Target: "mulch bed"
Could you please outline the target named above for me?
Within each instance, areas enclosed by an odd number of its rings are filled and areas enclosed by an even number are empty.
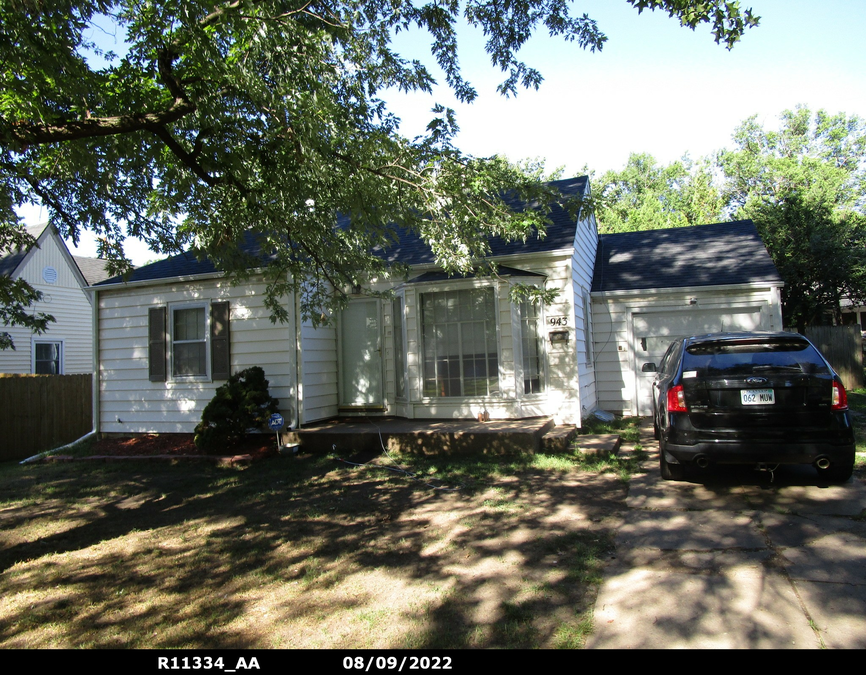
[[[193,434],[149,434],[135,437],[108,437],[98,440],[92,447],[92,454],[100,456],[122,457],[185,456],[229,456],[248,455],[254,460],[277,454],[275,435],[267,434],[249,435],[238,444],[208,452],[204,452],[195,445]]]

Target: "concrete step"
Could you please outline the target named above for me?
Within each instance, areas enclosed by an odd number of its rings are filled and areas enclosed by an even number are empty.
[[[617,455],[622,442],[621,437],[617,434],[597,434],[595,435],[581,435],[576,437],[575,441],[581,453],[591,455],[599,455],[606,454]]]
[[[540,451],[545,453],[554,454],[567,452],[571,442],[576,434],[577,430],[574,425],[557,425],[542,435],[540,441]]]
[[[485,422],[470,420],[408,420],[397,418],[339,418],[282,434],[282,443],[299,443],[302,450],[310,452],[335,452],[348,455],[354,452],[381,452],[383,446],[389,451],[424,454],[476,453],[498,455],[535,453],[541,449],[543,436],[555,428],[555,423],[550,418],[538,418],[522,420],[492,420]]]

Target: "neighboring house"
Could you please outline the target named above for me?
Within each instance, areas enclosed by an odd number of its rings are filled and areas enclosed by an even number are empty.
[[[854,305],[848,298],[843,298],[841,305],[842,319],[842,325],[850,325],[859,324],[862,332],[866,332],[866,306],[858,305]]]
[[[592,323],[601,321],[591,293],[598,238],[594,217],[573,219],[556,205],[545,238],[508,243],[496,238],[490,240],[491,257],[498,265],[499,277],[448,277],[436,266],[431,252],[418,237],[405,232],[386,257],[410,265],[411,272],[406,282],[374,284],[375,290],[393,289],[393,301],[354,295],[332,325],[316,328],[300,321],[297,298],[285,298],[290,322],[273,325],[263,302],[265,285],[255,278],[235,287],[210,263],[184,254],[137,269],[126,280],[111,279],[94,286],[99,362],[98,431],[110,433],[191,432],[216,389],[231,374],[254,365],[262,366],[286,418],[302,424],[342,415],[394,415],[409,418],[474,418],[485,412],[494,419],[552,416],[560,423],[580,424],[583,416],[600,406],[596,383],[618,377],[595,361],[609,350],[603,330],[593,333]],[[556,301],[543,307],[511,303],[508,291],[511,283],[539,284],[560,291]],[[567,196],[589,193],[586,177],[555,182]],[[648,289],[644,302],[658,302],[656,289]],[[778,314],[778,281],[773,311]],[[727,243],[739,244],[734,233]]]
[[[784,284],[751,220],[708,225],[605,235],[600,235],[592,288],[594,337],[593,344],[599,407],[629,415],[651,414],[651,388],[655,373],[642,370],[645,363],[658,364],[670,342],[677,337],[732,330],[782,330],[780,289]]]
[[[43,299],[33,305],[33,311],[52,315],[56,321],[49,323],[48,331],[40,335],[33,334],[30,329],[16,326],[4,326],[0,328],[11,335],[16,349],[0,350],[0,372],[16,374],[69,374],[93,372],[93,317],[92,298],[83,288],[107,278],[104,261],[72,256],[55,227],[45,224],[26,228],[36,240],[36,245],[26,250],[0,252],[0,274],[16,279],[23,279],[43,294]]]

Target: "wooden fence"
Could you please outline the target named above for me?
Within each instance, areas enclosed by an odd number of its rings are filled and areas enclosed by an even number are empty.
[[[26,458],[39,452],[57,447],[73,441],[88,433],[92,428],[92,374],[74,375],[0,375],[0,461]]]
[[[840,376],[846,389],[850,390],[864,387],[864,367],[862,345],[861,330],[859,325],[846,325],[844,326],[810,326],[805,329],[805,335],[823,354]]]

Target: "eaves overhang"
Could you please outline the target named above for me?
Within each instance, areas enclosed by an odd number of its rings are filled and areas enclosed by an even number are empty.
[[[651,288],[598,291],[591,291],[591,298],[632,297],[650,295],[666,295],[713,292],[752,289],[750,290],[780,288],[784,286],[784,281],[766,281],[764,282],[750,282],[738,284],[690,286],[678,287]]]

